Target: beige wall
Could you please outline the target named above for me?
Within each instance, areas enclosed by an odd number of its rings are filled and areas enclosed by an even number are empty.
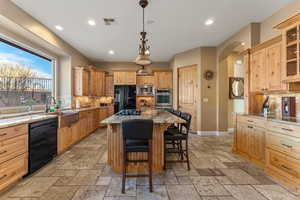
[[[34,49],[51,56],[57,60],[57,78],[56,93],[57,97],[65,99],[65,101],[67,104],[72,102],[72,72],[71,68],[77,66],[85,66],[90,64],[89,60],[79,52],[71,46],[56,35],[50,30],[38,21],[25,12],[10,1],[8,0],[0,0],[0,33],[2,37],[7,37],[7,38],[26,45]]]
[[[300,12],[300,1],[298,0],[294,0],[289,4],[273,14],[273,15],[261,22],[261,30],[260,34],[261,42],[264,42],[268,40],[281,34],[281,33],[279,30],[273,29],[273,27],[281,22],[294,15]]]

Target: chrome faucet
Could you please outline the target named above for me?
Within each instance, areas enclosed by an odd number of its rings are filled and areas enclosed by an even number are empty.
[[[56,103],[55,97],[51,96],[47,96],[49,97],[46,99],[46,108],[45,112],[48,113],[50,110],[50,106],[52,102],[52,100],[55,105]],[[49,101],[50,98],[50,103]]]

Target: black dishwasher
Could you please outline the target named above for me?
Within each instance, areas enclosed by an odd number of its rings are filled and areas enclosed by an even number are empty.
[[[28,173],[27,175],[31,174],[45,165],[54,158],[57,154],[57,136],[58,122],[58,118],[54,118],[41,121],[40,121],[29,124],[29,166]]]

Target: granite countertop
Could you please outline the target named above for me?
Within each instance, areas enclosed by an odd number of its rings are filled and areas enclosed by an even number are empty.
[[[38,121],[40,121],[52,118],[58,117],[58,114],[52,113],[54,114],[48,113],[46,113],[42,111],[31,111],[33,112],[20,113],[10,114],[0,115],[0,128],[5,128],[22,124],[30,123]],[[75,109],[67,108],[62,111],[70,111],[81,112],[91,110],[98,109],[101,107],[90,107],[86,108]]]
[[[10,118],[4,119],[0,119],[0,128],[5,128],[22,124],[32,123],[33,122],[49,119],[57,117],[57,115],[45,114],[34,114],[32,115],[22,116]]]
[[[151,119],[153,120],[155,124],[181,123],[185,123],[185,120],[182,119],[168,112],[164,111],[158,111],[157,110],[158,114],[148,114],[142,113],[141,115],[137,115],[121,116],[116,114],[111,116],[111,117],[104,119],[106,120],[101,121],[101,123],[108,124],[120,124],[123,120],[134,119]]]
[[[266,120],[267,121],[272,121],[282,123],[294,125],[300,125],[300,118],[290,117],[283,117],[274,115],[270,115],[267,117],[262,116],[264,115],[254,114],[240,114],[240,115],[253,117]]]

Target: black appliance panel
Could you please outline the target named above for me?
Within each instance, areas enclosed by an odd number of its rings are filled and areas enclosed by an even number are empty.
[[[50,161],[57,155],[57,134],[58,122],[58,118],[53,118],[55,119],[50,119],[32,123],[29,126],[29,168],[28,173],[27,175],[31,174],[39,169],[45,165]]]
[[[134,85],[129,85],[125,86],[115,86],[115,102],[114,106],[115,110],[115,113],[119,112],[120,110],[129,109],[136,109],[136,86]]]

